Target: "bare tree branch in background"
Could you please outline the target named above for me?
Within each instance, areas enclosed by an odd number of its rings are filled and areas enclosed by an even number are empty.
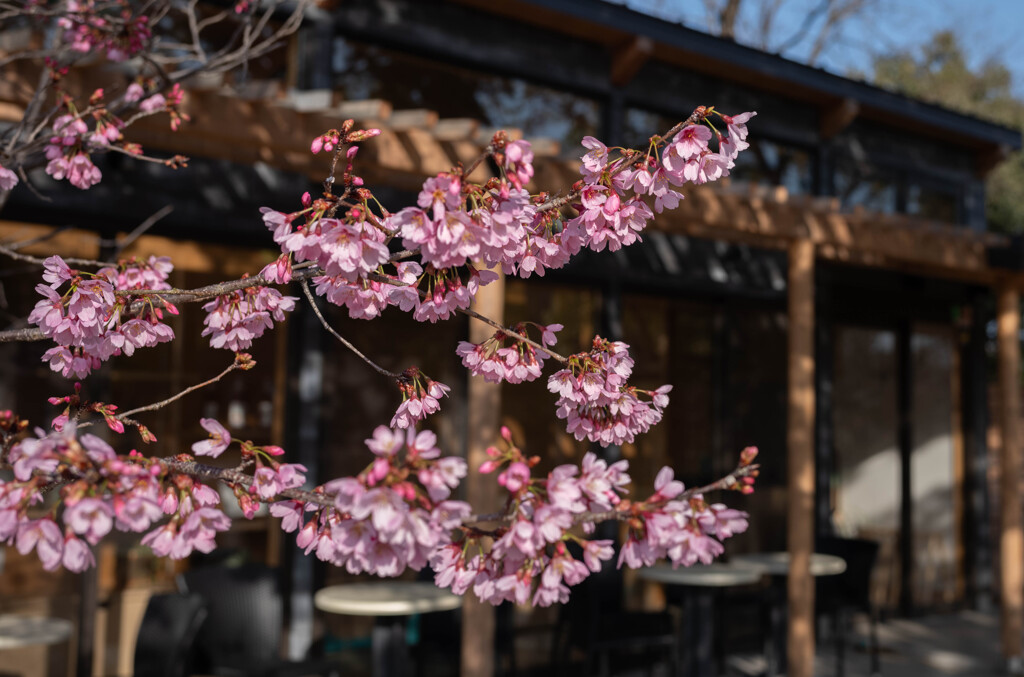
[[[808,47],[799,59],[811,65],[817,65],[829,47],[840,42],[842,34],[852,21],[865,18],[882,5],[878,0],[822,0],[809,7],[809,0],[702,0],[706,16],[705,30],[718,36],[756,46],[765,51],[784,55],[803,46]],[[781,19],[785,14],[791,16],[802,11],[803,16],[796,28],[787,34],[783,32],[786,27]],[[661,3],[657,3],[664,15],[668,13]]]

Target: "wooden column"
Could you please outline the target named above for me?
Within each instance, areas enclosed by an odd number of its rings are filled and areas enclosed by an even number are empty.
[[[469,472],[465,481],[466,499],[478,513],[493,512],[499,508],[493,476],[480,475],[476,470],[487,458],[486,449],[498,440],[500,422],[501,384],[486,383],[482,377],[470,377],[467,392],[467,457]],[[465,677],[491,677],[494,672],[495,607],[482,603],[470,591],[463,597],[461,675]],[[502,322],[504,303],[504,276],[480,289],[472,305],[474,310],[498,322]],[[494,333],[494,329],[477,319],[470,319],[469,340],[479,344]]]
[[[789,677],[812,677],[814,660],[814,581],[810,574],[810,558],[814,543],[814,430],[815,408],[814,375],[814,244],[808,240],[796,240],[789,248],[788,304],[789,324],[788,347],[788,388],[789,398],[787,435],[788,457],[788,549],[791,557],[788,584],[788,600],[787,657]]]
[[[1020,412],[1020,338],[1020,299],[1018,289],[1005,282],[998,290],[998,361],[1000,396],[1000,413],[1002,437],[1000,502],[1001,507],[1000,562],[1000,581],[1002,645],[1004,659],[1019,668],[1024,655],[1022,636],[1024,629],[1024,536],[1022,532],[1022,507],[1020,494],[1021,454],[1019,422]]]

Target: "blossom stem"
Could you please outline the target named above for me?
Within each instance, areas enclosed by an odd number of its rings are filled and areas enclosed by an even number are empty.
[[[158,410],[197,390],[215,383],[219,381],[231,372],[239,369],[243,369],[241,362],[237,359],[216,376],[201,383],[195,384],[164,400],[123,412],[114,418],[123,421],[128,417],[138,413]]]
[[[352,344],[348,340],[343,337],[330,325],[322,314],[315,300],[306,280],[302,280],[301,286],[306,297],[312,309],[324,328],[353,353],[380,374],[398,380],[401,375],[385,369],[374,362],[367,357]]]

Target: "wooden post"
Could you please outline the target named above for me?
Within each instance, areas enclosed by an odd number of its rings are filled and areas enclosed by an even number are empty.
[[[492,477],[480,475],[476,470],[487,458],[486,449],[497,441],[500,422],[500,384],[486,383],[482,377],[470,377],[467,392],[467,457],[469,472],[465,481],[466,499],[478,512],[485,513],[498,510],[497,491]],[[492,677],[494,670],[495,609],[492,605],[480,603],[470,590],[464,597],[462,623],[461,676],[466,677]],[[504,301],[504,276],[480,289],[472,305],[474,310],[498,322],[502,322]],[[479,344],[494,333],[494,329],[476,319],[470,319],[469,340]]]
[[[810,572],[810,558],[814,542],[814,429],[815,407],[814,382],[814,244],[809,240],[796,240],[789,247],[788,311],[789,315],[788,355],[788,377],[789,399],[787,432],[788,460],[788,549],[791,557],[788,581],[788,598],[787,659],[789,677],[812,677],[814,662],[814,582]]]
[[[1019,423],[1020,411],[1019,387],[1020,365],[1020,304],[1019,291],[1005,282],[998,290],[998,361],[1000,396],[1000,413],[1002,437],[1000,502],[1001,507],[1000,562],[1001,627],[1003,657],[1018,670],[1024,657],[1021,634],[1024,629],[1024,538],[1022,524],[1020,488],[1021,470],[1021,453]]]

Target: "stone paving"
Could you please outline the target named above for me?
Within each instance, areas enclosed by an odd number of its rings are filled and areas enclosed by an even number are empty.
[[[998,613],[962,612],[910,619],[892,619],[878,625],[882,675],[886,677],[942,677],[949,676],[994,677],[1008,674],[1000,655]],[[872,677],[868,649],[866,619],[859,619],[855,629],[856,637],[852,634],[846,648],[845,677]],[[837,674],[832,642],[824,637],[817,648],[815,676],[828,677]],[[763,674],[764,662],[762,658],[740,656],[729,659],[728,676]]]

